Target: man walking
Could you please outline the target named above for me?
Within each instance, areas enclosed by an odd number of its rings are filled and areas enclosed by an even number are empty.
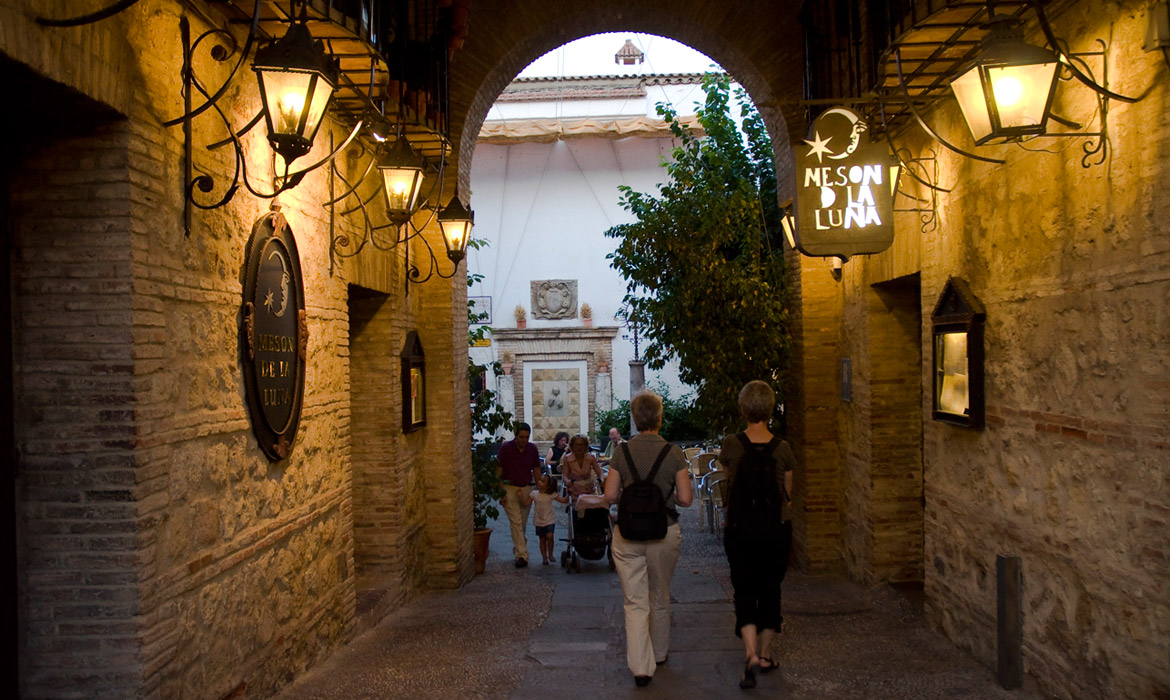
[[[540,475],[541,463],[538,450],[529,441],[531,429],[527,423],[520,422],[517,427],[514,439],[503,443],[498,452],[501,483],[505,493],[501,501],[510,522],[516,568],[525,568],[528,564],[526,528],[532,501],[527,497]]]

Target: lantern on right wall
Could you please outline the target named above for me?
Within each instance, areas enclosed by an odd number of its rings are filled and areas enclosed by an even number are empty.
[[[985,314],[984,306],[971,292],[965,279],[951,277],[939,297],[932,314],[933,360],[933,419],[975,429],[982,429],[984,425],[984,344],[983,329]]]
[[[1048,116],[1057,84],[1059,63],[1057,56],[1047,49],[1026,43],[1018,20],[1003,18],[992,21],[989,33],[983,40],[980,54],[949,83],[977,145],[1003,143],[1046,133]]]

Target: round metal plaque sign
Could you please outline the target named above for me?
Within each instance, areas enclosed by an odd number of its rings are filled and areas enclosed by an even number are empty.
[[[308,333],[305,312],[303,281],[295,240],[283,215],[275,208],[256,222],[249,240],[245,266],[241,329],[241,349],[246,395],[253,429],[262,450],[273,461],[287,458],[294,442],[302,408]]]

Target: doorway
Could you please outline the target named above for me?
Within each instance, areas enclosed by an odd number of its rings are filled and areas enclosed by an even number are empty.
[[[924,535],[922,385],[922,325],[920,276],[915,274],[874,285],[869,320],[872,404],[870,414],[871,467],[872,571],[875,580],[898,584],[921,584],[923,577]]]

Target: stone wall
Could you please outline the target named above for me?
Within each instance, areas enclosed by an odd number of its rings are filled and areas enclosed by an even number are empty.
[[[318,170],[278,199],[297,241],[304,277],[309,339],[302,421],[290,457],[271,464],[257,446],[246,412],[238,342],[244,250],[253,223],[270,205],[242,189],[225,208],[193,212],[190,236],[184,234],[180,130],[160,123],[181,113],[179,19],[186,12],[198,36],[215,10],[164,0],[145,0],[111,19],[71,30],[39,27],[32,16],[76,14],[76,3],[20,3],[0,7],[0,54],[29,69],[19,102],[57,99],[43,124],[30,109],[28,129],[42,137],[1,164],[12,176],[14,399],[24,410],[14,426],[20,456],[19,513],[22,698],[265,698],[346,640],[354,628],[356,587],[385,590],[384,612],[426,586],[457,586],[472,576],[468,439],[464,278],[405,285],[401,253],[367,251],[349,261],[330,256],[330,231],[360,235],[360,218],[326,210],[329,169]],[[403,437],[397,356],[410,329],[417,329],[428,355],[428,427]],[[196,172],[214,175],[217,189],[200,201],[216,200],[232,178],[231,148],[208,153],[204,145],[224,135],[210,112],[194,122]],[[252,72],[245,68],[221,105],[237,127],[254,114],[259,102]],[[262,124],[245,137],[246,164],[257,188],[271,188],[272,166]],[[304,164],[316,161],[345,136],[338,125],[327,125]],[[227,70],[201,57],[197,70],[209,82],[225,79]],[[437,231],[427,229],[427,241],[443,250]],[[420,240],[411,259],[425,260]]]
[[[1170,172],[1165,66],[1160,54],[1141,52],[1148,4],[1133,2],[1071,2],[1052,6],[1055,30],[1077,51],[1096,50],[1095,38],[1109,41],[1110,89],[1136,96],[1152,85],[1148,98],[1134,105],[1109,102],[1110,152],[1104,164],[1082,168],[1081,139],[1039,139],[1025,145],[981,148],[979,152],[1008,160],[1000,166],[965,159],[909,132],[894,139],[916,157],[938,153],[939,180],[954,191],[939,195],[937,225],[925,227],[914,212],[899,216],[894,247],[882,254],[845,263],[840,289],[828,284],[816,261],[802,260],[804,427],[809,499],[820,491],[812,475],[830,472],[835,457],[843,464],[842,558],[857,579],[896,580],[914,572],[896,561],[916,557],[914,541],[921,531],[927,612],[933,624],[990,666],[995,664],[995,555],[1011,551],[1023,560],[1024,669],[1053,697],[1169,697],[1170,683],[1165,641],[1170,638],[1170,600],[1165,593],[1170,564],[1170,482],[1164,475],[1170,439],[1168,320],[1163,310],[1170,287],[1170,198],[1162,184]],[[986,307],[986,429],[976,431],[932,420],[930,311],[949,276],[962,277]],[[817,360],[819,352],[853,359],[853,403],[838,405],[840,448],[817,449],[811,440],[834,407],[813,402],[810,389],[837,360]],[[906,431],[907,423],[884,425],[883,416],[917,413],[920,439],[924,513],[914,516],[914,445],[889,439]],[[882,301],[890,282],[919,274],[921,326],[896,333],[911,305],[904,298],[893,307]],[[1066,117],[1095,126],[1092,94],[1074,82],[1062,83],[1054,110]],[[952,101],[927,115],[932,126],[963,147],[971,148],[967,130]],[[918,353],[891,354],[889,338],[918,335]],[[919,410],[906,406],[909,385],[919,384]],[[907,357],[920,356],[916,382],[906,372]],[[881,528],[899,537],[884,542]]]

